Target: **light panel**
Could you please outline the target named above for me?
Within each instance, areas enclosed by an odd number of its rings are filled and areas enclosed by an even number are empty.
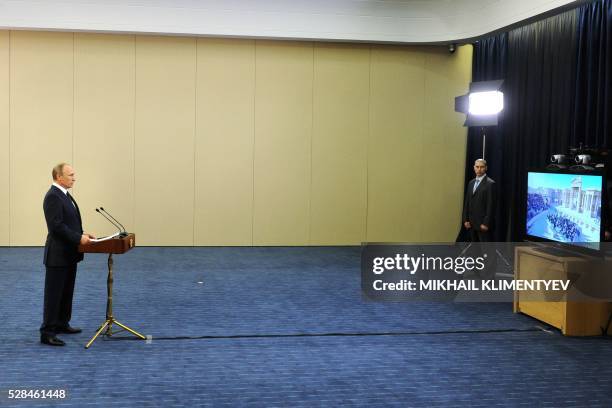
[[[487,91],[485,92],[477,92],[469,94],[469,114],[474,115],[493,115],[503,111],[503,93],[499,91]]]

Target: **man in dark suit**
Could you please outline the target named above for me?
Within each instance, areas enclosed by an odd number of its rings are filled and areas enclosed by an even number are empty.
[[[53,184],[45,196],[43,204],[44,213],[48,230],[44,254],[44,263],[46,267],[43,322],[40,328],[41,338],[41,343],[56,346],[62,346],[66,343],[57,337],[57,333],[80,333],[81,329],[72,327],[68,324],[71,318],[73,293],[77,268],[77,263],[83,259],[83,254],[78,252],[78,244],[88,244],[93,236],[83,232],[80,212],[77,203],[68,191],[73,185],[76,180],[73,168],[64,162],[54,167],[52,171]]]
[[[494,218],[496,202],[496,186],[495,181],[486,176],[487,164],[484,159],[477,159],[474,164],[474,169],[476,177],[468,183],[465,199],[463,214],[463,221],[464,227],[470,232],[471,242],[488,242],[492,241],[492,233],[494,226]]]

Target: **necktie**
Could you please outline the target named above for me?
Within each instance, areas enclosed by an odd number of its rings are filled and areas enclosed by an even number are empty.
[[[473,191],[474,194],[475,192],[478,187],[481,180],[477,179],[476,180],[474,184]]]
[[[74,208],[76,209],[76,205],[74,200],[71,195],[70,195],[68,191],[66,194],[69,199],[71,202]]]

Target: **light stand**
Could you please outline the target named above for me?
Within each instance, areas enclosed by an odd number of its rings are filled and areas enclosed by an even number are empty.
[[[482,158],[484,160],[486,160],[485,155],[485,154],[486,148],[485,150],[486,144],[486,135],[484,127],[481,127],[482,137]]]

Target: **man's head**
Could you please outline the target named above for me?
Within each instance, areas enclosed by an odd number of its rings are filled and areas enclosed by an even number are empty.
[[[477,178],[482,176],[486,173],[487,169],[487,162],[483,159],[476,159],[474,163],[474,170]]]
[[[75,175],[74,169],[70,165],[66,163],[61,163],[52,168],[52,175],[54,182],[60,185],[66,189],[71,188],[76,180]]]

